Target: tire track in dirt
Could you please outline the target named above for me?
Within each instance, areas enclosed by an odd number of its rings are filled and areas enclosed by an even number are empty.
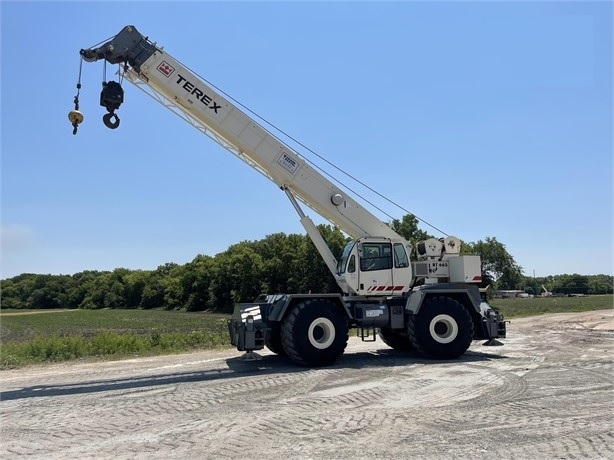
[[[485,348],[476,343],[459,361],[428,361],[417,355],[394,352],[379,342],[367,344],[351,339],[347,354],[334,366],[315,369],[299,368],[280,358],[265,354],[259,362],[238,361],[234,352],[207,353],[122,362],[56,366],[7,372],[0,382],[1,393],[10,397],[0,401],[1,438],[0,457],[54,460],[93,458],[145,459],[189,458],[218,459],[266,457],[270,459],[418,458],[451,457],[462,459],[506,458],[613,458],[612,343],[607,333],[548,322],[548,333],[525,322],[503,347]]]

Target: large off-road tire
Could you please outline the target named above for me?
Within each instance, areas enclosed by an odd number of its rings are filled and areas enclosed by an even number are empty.
[[[402,351],[411,351],[413,348],[412,344],[407,333],[402,331],[385,328],[381,328],[378,330],[378,334],[381,340],[387,345],[395,350]]]
[[[439,359],[454,359],[464,354],[469,347],[473,338],[473,321],[467,309],[457,301],[451,298],[442,296],[428,298],[421,307],[417,315],[411,316],[408,323],[408,332],[410,340],[417,351]]]
[[[328,299],[310,299],[295,305],[288,313],[282,323],[281,334],[282,345],[287,356],[295,362],[302,365],[316,367],[329,365],[338,360],[346,348],[348,339],[348,323],[340,308]]]
[[[265,343],[266,347],[272,352],[276,354],[281,356],[285,355],[285,351],[284,351],[281,339],[281,332],[278,330],[273,330],[268,338]]]

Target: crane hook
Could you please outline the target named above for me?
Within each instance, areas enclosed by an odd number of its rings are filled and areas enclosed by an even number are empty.
[[[107,127],[111,129],[115,129],[119,126],[120,122],[120,120],[118,116],[113,112],[111,112],[106,114],[101,118],[103,118],[103,122]]]

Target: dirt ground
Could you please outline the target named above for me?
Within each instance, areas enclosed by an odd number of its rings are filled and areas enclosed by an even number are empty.
[[[402,459],[406,458],[513,459],[614,459],[614,318],[611,309],[592,312],[550,315],[512,320],[503,346],[485,347],[476,341],[465,355],[456,361],[432,361],[388,349],[381,341],[363,342],[353,337],[344,356],[334,366],[316,369],[300,368],[265,351],[260,361],[241,361],[235,349],[101,363],[76,363],[44,366],[0,372],[0,458],[73,459],[103,458],[124,459],[216,459],[234,458],[301,459]]]

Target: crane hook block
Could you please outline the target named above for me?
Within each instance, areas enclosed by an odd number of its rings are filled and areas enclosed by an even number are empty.
[[[107,127],[111,129],[115,129],[119,126],[120,122],[120,120],[116,113],[108,113],[103,116],[103,122]]]
[[[103,82],[103,88],[100,97],[100,105],[106,108],[109,113],[105,114],[103,117],[103,122],[109,129],[116,129],[120,123],[119,117],[115,114],[115,110],[119,108],[123,102],[124,95],[124,91],[120,84],[114,81],[107,82]]]
[[[100,105],[106,108],[109,113],[113,114],[114,111],[120,107],[123,102],[124,96],[124,91],[120,84],[114,81],[107,82],[103,82],[103,88],[101,92],[100,99]]]

